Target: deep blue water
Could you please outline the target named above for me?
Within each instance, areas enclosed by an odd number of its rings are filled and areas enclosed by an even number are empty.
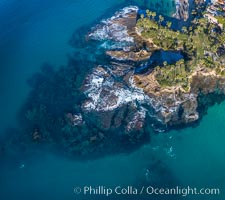
[[[120,185],[139,185],[146,179],[147,170],[162,184],[169,179],[176,184],[203,187],[217,187],[221,189],[221,196],[189,196],[184,199],[197,200],[224,200],[225,176],[224,170],[225,166],[225,102],[211,108],[197,127],[171,131],[166,134],[153,135],[151,143],[130,154],[121,154],[84,162],[79,162],[51,154],[44,151],[37,155],[32,155],[28,158],[19,157],[15,160],[10,160],[6,163],[0,163],[0,199],[6,200],[17,199],[34,199],[38,200],[51,199],[59,200],[64,199],[100,199],[100,197],[82,197],[73,193],[73,188],[77,186],[88,185],[96,186],[101,185],[111,186]],[[73,54],[73,49],[68,43],[74,31],[80,27],[94,22],[111,8],[113,10],[121,4],[121,0],[70,0],[66,1],[54,0],[34,0],[30,1],[26,0],[17,1],[13,0],[0,0],[0,7],[0,83],[0,106],[1,114],[0,133],[4,134],[5,127],[16,124],[16,114],[21,105],[29,92],[29,88],[26,82],[29,77],[40,70],[41,63],[48,62],[57,68],[67,62],[67,55]],[[127,199],[132,197],[122,196],[114,199]],[[163,196],[160,200],[164,200]]]
[[[46,1],[42,0],[35,0],[31,1],[23,0],[21,1],[1,1],[0,8],[3,12],[0,12],[0,25],[1,29],[0,38],[0,54],[1,66],[0,71],[1,75],[0,86],[1,95],[0,104],[3,116],[1,125],[0,126],[0,132],[9,125],[11,121],[15,119],[15,115],[17,110],[22,103],[29,89],[26,80],[31,77],[33,73],[38,72],[40,67],[45,61],[57,67],[67,62],[67,55],[73,52],[72,51],[71,47],[68,43],[74,31],[81,26],[87,25],[98,19],[101,16],[111,7],[115,6],[122,1],[111,1],[113,0],[100,1],[100,7],[97,1],[86,0],[82,1],[74,1],[70,0],[65,2],[58,0],[54,1],[50,0]]]
[[[154,63],[159,65],[163,65],[163,62],[167,62],[169,64],[173,64],[182,59],[183,57],[180,52],[172,51],[166,51],[160,50],[162,51],[158,51],[154,52],[154,53],[151,57],[149,61],[149,64],[154,64]]]
[[[149,70],[147,69],[152,69],[157,66],[161,66],[161,68],[164,64],[165,61],[168,65],[174,64],[178,61],[184,58],[180,51],[170,51],[158,50],[153,53],[150,58],[146,63],[141,66],[136,68],[135,71],[137,73],[143,73],[147,71]]]

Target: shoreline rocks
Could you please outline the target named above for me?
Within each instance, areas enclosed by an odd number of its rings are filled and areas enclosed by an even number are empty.
[[[71,60],[69,65],[54,73],[47,69],[36,77],[34,83],[36,83],[26,105],[23,109],[21,129],[15,130],[5,148],[14,155],[21,150],[30,152],[30,146],[43,145],[50,149],[57,149],[70,156],[85,157],[94,156],[131,151],[148,141],[152,131],[163,132],[169,127],[189,124],[197,121],[202,115],[201,109],[205,109],[214,102],[218,102],[212,94],[225,95],[225,77],[217,75],[214,70],[200,68],[192,73],[189,78],[189,90],[185,90],[180,86],[163,87],[157,82],[153,69],[137,75],[134,71],[148,60],[154,51],[158,49],[151,40],[144,39],[135,27],[137,15],[137,7],[129,7],[117,12],[115,16],[103,21],[91,30],[87,38],[98,42],[91,42],[87,48],[97,49],[101,48],[101,53],[97,52],[91,56],[101,57],[98,63],[92,62],[87,65],[87,61],[78,63]],[[1,154],[6,150],[2,149]],[[64,106],[66,101],[68,105]]]
[[[177,19],[187,21],[189,17],[189,0],[176,0],[176,13],[172,16],[175,17]]]
[[[151,41],[143,38],[136,28],[133,20],[136,19],[137,12],[137,8],[125,8],[122,12],[125,10],[130,10],[124,14],[120,14],[115,20],[113,16],[110,20],[106,20],[109,24],[116,23],[122,25],[124,30],[126,30],[126,36],[133,44],[118,50],[107,48],[105,52],[107,56],[111,59],[112,66],[108,66],[109,71],[104,74],[109,79],[116,76],[123,80],[122,82],[115,84],[116,83],[111,84],[107,83],[108,91],[101,89],[102,94],[100,93],[96,94],[94,98],[92,94],[86,92],[87,96],[92,96],[92,101],[95,105],[85,103],[84,107],[89,107],[96,111],[104,111],[116,109],[128,103],[133,103],[142,105],[146,104],[152,107],[155,116],[162,125],[173,126],[195,122],[200,118],[200,114],[198,111],[198,97],[201,92],[205,94],[214,93],[218,88],[225,95],[225,77],[219,77],[211,70],[193,72],[190,78],[190,89],[186,92],[182,87],[174,86],[164,88],[160,86],[155,77],[154,72],[148,72],[144,74],[135,74],[134,70],[137,64],[149,59],[152,54],[157,48]],[[110,37],[104,37],[103,40],[106,38],[112,42],[119,42],[123,43],[124,39],[117,37],[117,34],[113,35],[110,31]],[[188,12],[188,1],[184,0],[182,8],[183,9]],[[123,81],[126,79],[132,80],[132,84],[125,81]],[[93,87],[98,89],[98,84]],[[101,31],[107,28],[102,27]],[[99,108],[103,105],[104,109]],[[187,19],[189,15],[185,15]],[[113,74],[116,70],[118,72]],[[125,86],[127,89],[123,90]],[[139,92],[137,93],[137,88]]]

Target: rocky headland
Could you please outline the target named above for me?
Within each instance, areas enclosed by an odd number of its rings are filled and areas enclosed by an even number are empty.
[[[218,24],[212,24],[200,14],[197,19],[193,20],[189,26],[181,29],[175,29],[171,21],[161,15],[149,10],[141,11],[135,6],[129,6],[115,13],[112,17],[103,20],[89,31],[82,43],[78,53],[74,58],[70,58],[68,64],[56,71],[49,65],[44,65],[40,73],[34,75],[29,82],[32,89],[20,112],[20,128],[11,130],[9,142],[3,145],[1,152],[5,152],[16,155],[16,152],[30,152],[30,147],[42,144],[48,148],[56,149],[67,155],[88,158],[106,154],[133,150],[150,139],[150,134],[154,131],[163,132],[172,127],[188,125],[199,120],[209,105],[224,98],[225,90],[225,69],[224,44],[225,32],[218,28]]]
[[[195,3],[191,0],[183,0],[165,1],[158,1],[140,0],[132,0],[131,2],[137,5],[138,7],[156,11],[156,10],[161,13],[165,13],[163,14],[170,17],[173,17],[177,19],[187,21],[189,17],[189,13],[191,5],[191,4]]]
[[[104,38],[97,38],[103,42],[106,38],[112,40],[112,43],[118,43],[119,40],[123,45],[114,49],[114,45],[108,46],[104,53],[111,58],[111,63],[107,68],[109,73],[117,76],[124,81],[129,92],[121,97],[124,92],[115,92],[119,90],[114,86],[109,89],[111,91],[103,95],[99,94],[88,93],[91,98],[89,104],[85,103],[85,108],[99,110],[98,106],[103,106],[102,110],[114,109],[127,102],[137,102],[141,105],[147,104],[152,107],[151,114],[154,113],[154,117],[163,124],[167,126],[174,126],[196,122],[200,117],[198,106],[199,102],[199,95],[206,95],[215,93],[224,94],[225,90],[224,61],[223,57],[218,56],[216,48],[224,45],[221,43],[213,44],[209,42],[214,36],[209,33],[212,30],[205,30],[209,23],[203,18],[197,21],[193,22],[189,30],[185,27],[180,30],[172,30],[170,22],[166,22],[161,15],[158,20],[149,10],[146,16],[138,16],[138,8],[134,7],[129,7],[125,15],[117,15],[117,18],[109,19],[107,23],[96,27],[89,35],[90,39],[96,39],[100,32],[105,29],[109,30]],[[165,52],[174,51],[181,52],[183,58],[168,64],[167,58],[161,63],[156,63],[155,67],[150,61],[156,51],[161,51]],[[101,93],[104,86],[103,82],[107,80],[110,75],[99,73],[102,77],[95,87],[100,87]],[[123,33],[115,31],[109,27],[113,25],[123,31]],[[209,45],[215,46],[214,51],[209,49]],[[204,43],[201,48],[197,47],[200,42]],[[206,37],[205,41],[201,41],[199,37]],[[188,1],[183,3],[188,7]],[[167,57],[174,57],[170,53]],[[126,40],[128,43],[122,43]],[[209,29],[215,28],[214,26]]]
[[[176,13],[172,16],[178,19],[183,19],[181,20],[187,21],[189,17],[189,0],[176,0]]]

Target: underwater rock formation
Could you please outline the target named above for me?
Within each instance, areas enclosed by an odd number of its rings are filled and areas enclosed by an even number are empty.
[[[83,51],[69,59],[69,64],[56,71],[49,65],[45,65],[40,72],[32,77],[29,82],[32,90],[20,113],[20,128],[13,131],[13,136],[4,149],[13,149],[16,143],[20,145],[20,149],[27,149],[31,146],[41,144],[58,150],[69,156],[82,156],[82,158],[120,152],[134,149],[148,141],[153,130],[162,132],[167,128],[179,125],[189,124],[198,120],[202,116],[199,107],[206,109],[208,103],[201,103],[202,95],[216,94],[225,95],[225,76],[216,72],[216,69],[206,68],[199,65],[185,77],[189,81],[185,89],[183,85],[161,85],[157,78],[157,70],[164,66],[154,66],[150,61],[156,51],[160,52],[163,48],[164,42],[159,40],[157,44],[151,38],[143,37],[141,28],[137,27],[138,7],[130,6],[119,11],[112,17],[102,21],[91,29],[85,38],[85,47]],[[184,49],[177,39],[171,43],[176,46],[176,53]],[[163,29],[162,35],[166,35],[169,27]],[[180,31],[175,31],[171,34],[179,36]],[[90,54],[92,58],[86,59],[85,54]],[[157,65],[166,65],[162,60]],[[178,60],[171,59],[172,64]],[[161,24],[155,25],[158,29]],[[165,48],[170,51],[170,46]]]
[[[125,104],[129,102],[137,102],[141,105],[148,104],[153,110],[150,115],[154,115],[161,123],[167,126],[172,126],[191,123],[197,121],[201,115],[198,111],[198,96],[202,93],[206,95],[218,91],[224,95],[225,77],[217,73],[213,70],[199,66],[191,74],[188,78],[190,86],[189,90],[184,90],[183,87],[178,85],[174,86],[162,87],[158,82],[156,78],[156,73],[149,70],[145,73],[137,74],[135,69],[139,66],[143,65],[144,61],[148,61],[151,56],[159,47],[153,43],[153,40],[142,37],[134,22],[130,23],[129,22],[137,18],[136,7],[131,8],[120,11],[128,10],[125,15],[117,15],[116,21],[112,18],[108,20],[104,27],[97,26],[97,30],[89,35],[91,39],[96,39],[104,42],[106,37],[110,41],[111,45],[106,48],[105,53],[111,58],[114,68],[120,68],[120,74],[126,78],[124,80],[125,84],[120,84],[120,87],[126,87],[129,92],[121,98],[118,95],[126,94],[121,89],[111,85],[108,93],[110,95],[102,95],[98,93],[94,95],[87,92],[88,96],[92,96],[92,101],[95,105],[94,107],[89,104],[88,105],[98,111],[98,106],[102,106],[106,109],[115,109],[120,107],[121,101]],[[124,44],[124,38],[118,37],[118,33],[112,36],[113,32],[107,32],[112,23],[118,24],[122,24],[124,33],[126,31],[126,38],[129,38],[129,46],[123,46],[119,51],[118,49],[114,50],[114,43],[118,43],[119,41]],[[101,33],[105,32],[98,37],[93,38],[93,34]],[[111,67],[107,66],[108,70],[112,73]],[[132,84],[126,81],[127,79],[132,80]],[[127,66],[124,66],[124,63],[131,63]],[[184,1],[183,3],[188,6],[188,2]],[[99,85],[95,85],[96,91]],[[111,75],[105,75],[109,78]],[[136,93],[138,88],[139,94]],[[110,83],[106,85],[109,87]],[[96,73],[95,71],[92,75]]]

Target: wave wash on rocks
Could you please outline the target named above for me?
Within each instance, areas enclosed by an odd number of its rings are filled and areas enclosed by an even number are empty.
[[[48,65],[44,65],[40,73],[36,74],[28,81],[32,89],[19,114],[20,122],[18,129],[11,129],[8,141],[4,146],[2,153],[7,152],[8,154],[15,155],[19,152],[29,152],[38,146],[56,150],[68,156],[80,158],[92,158],[103,155],[133,150],[149,140],[149,134],[151,126],[146,123],[148,110],[145,108],[144,104],[148,105],[151,100],[144,92],[133,84],[134,65],[130,63],[121,63],[110,59],[101,51],[97,51],[91,52],[91,57],[96,57],[100,56],[107,64],[97,65],[92,61],[88,61],[84,59],[85,55],[90,54],[89,49],[101,49],[106,50],[119,49],[128,50],[135,46],[133,38],[129,36],[127,26],[127,18],[130,22],[132,27],[136,24],[137,7],[127,7],[118,12],[111,18],[103,21],[98,25],[92,28],[88,35],[82,52],[69,59],[68,65],[56,70],[52,67]]]
[[[87,158],[125,151],[132,150],[149,141],[150,134],[155,130],[160,132],[165,130],[166,126],[177,123],[187,123],[195,121],[199,118],[198,107],[198,94],[194,90],[200,87],[204,88],[201,80],[208,81],[214,81],[208,77],[196,76],[192,92],[177,96],[167,91],[157,95],[157,85],[149,74],[141,76],[143,82],[147,83],[142,88],[138,86],[136,79],[135,69],[141,65],[145,64],[149,59],[156,48],[152,41],[144,39],[136,29],[138,7],[132,6],[123,9],[118,12],[112,17],[102,21],[97,25],[93,27],[87,35],[80,58],[78,53],[74,58],[70,58],[68,65],[55,71],[48,65],[44,67],[41,72],[32,77],[29,82],[33,89],[32,90],[20,113],[20,128],[13,130],[8,143],[4,147],[4,152],[29,151],[30,147],[42,144],[51,149],[56,149],[64,154],[81,158]],[[94,61],[87,61],[84,55],[90,54]],[[222,78],[220,82],[221,88],[223,85]],[[205,109],[205,104],[199,105]],[[212,92],[213,88],[208,88]]]

